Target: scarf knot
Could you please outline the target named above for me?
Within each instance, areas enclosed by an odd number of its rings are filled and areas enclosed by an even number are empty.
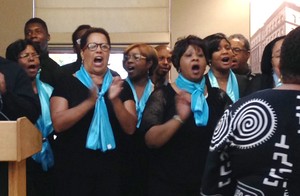
[[[181,75],[183,74],[179,74],[179,75],[175,82],[176,84],[179,88],[184,90],[191,94],[191,109],[194,114],[194,116],[195,122],[197,126],[206,126],[208,121],[209,115],[209,108],[206,99],[204,95],[205,84],[205,80],[204,76],[203,79],[198,83],[192,82],[186,79]]]
[[[112,82],[113,78],[111,73],[108,69],[104,77],[102,87],[100,91],[98,88],[98,98],[96,102],[95,107],[94,113],[88,132],[87,137],[86,148],[97,150],[99,149],[103,152],[117,148],[116,146],[113,133],[108,114],[107,108],[105,102],[104,95],[108,90]],[[83,65],[81,65],[81,68],[75,73],[77,78],[88,88],[92,88],[95,84],[94,84],[92,79],[88,73],[85,69]]]

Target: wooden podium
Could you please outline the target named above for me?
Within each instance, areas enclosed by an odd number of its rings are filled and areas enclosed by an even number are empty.
[[[14,121],[0,121],[0,161],[8,162],[8,190],[9,196],[26,196],[26,158],[27,158],[40,151],[42,146],[42,136],[39,130],[26,118],[22,117]]]

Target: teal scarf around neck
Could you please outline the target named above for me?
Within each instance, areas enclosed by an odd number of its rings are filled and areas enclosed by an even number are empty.
[[[90,149],[96,150],[98,149],[104,152],[108,150],[116,149],[116,146],[112,129],[109,118],[107,109],[104,98],[104,94],[108,91],[109,88],[112,83],[113,78],[111,73],[108,69],[104,77],[101,90],[98,89],[98,100],[96,101],[94,115],[90,125],[87,137],[86,147]],[[76,76],[86,87],[91,88],[95,85],[92,79],[88,73],[85,69],[83,64],[80,69],[76,72]]]
[[[36,122],[36,127],[41,131],[43,139],[42,148],[42,150],[36,154],[31,157],[36,161],[36,162],[41,163],[42,168],[44,171],[48,171],[48,169],[54,165],[54,158],[52,150],[49,142],[47,138],[48,138],[49,134],[53,132],[53,127],[51,118],[50,113],[50,104],[49,100],[53,90],[53,87],[46,83],[43,83],[40,79],[40,73],[38,73],[36,77],[36,84],[38,92],[39,99],[41,107],[41,114]]]
[[[186,91],[191,94],[191,109],[194,114],[194,116],[195,122],[197,126],[206,126],[208,121],[209,115],[209,108],[206,99],[204,95],[205,85],[205,80],[204,76],[203,79],[198,83],[192,82],[186,79],[181,75],[183,74],[179,74],[179,75],[175,82],[178,88],[179,88]]]
[[[226,91],[226,92],[233,102],[236,102],[239,98],[239,92],[238,83],[235,74],[230,70],[227,84]],[[218,82],[211,69],[208,72],[208,76],[212,87],[220,88]]]
[[[132,90],[134,96],[136,108],[138,119],[137,126],[135,127],[139,128],[141,121],[143,112],[145,108],[146,104],[147,101],[150,96],[151,93],[153,89],[153,85],[150,79],[148,79],[148,81],[146,85],[142,96],[140,100],[139,100],[133,84],[129,78],[127,76],[126,80],[130,86]]]

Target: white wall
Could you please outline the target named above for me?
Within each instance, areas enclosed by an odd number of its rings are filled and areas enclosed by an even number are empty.
[[[203,38],[211,34],[220,32],[224,33],[228,36],[234,33],[239,33],[243,34],[247,38],[249,38],[250,32],[250,5],[249,0],[172,0],[171,9],[171,45],[173,46],[176,41],[178,37],[186,36],[190,34],[193,34]],[[171,76],[172,81],[177,75],[176,69],[172,69]]]
[[[156,13],[151,20],[145,20],[145,18],[140,16],[143,12],[136,15],[134,24],[143,27],[140,29],[147,29],[141,35],[139,31],[128,34],[123,31],[130,32],[130,25],[126,25],[122,26],[122,32],[118,32],[117,28],[120,24],[113,21],[123,20],[129,23],[133,16],[111,20],[105,23],[107,29],[113,29],[114,32],[111,33],[112,41],[121,42],[124,40],[130,40],[127,42],[134,42],[142,40],[150,42],[152,38],[156,40],[171,41],[171,46],[173,46],[177,38],[183,36],[190,34],[194,34],[203,38],[211,33],[222,32],[228,35],[234,33],[241,33],[248,37],[250,32],[249,0],[170,0],[171,8],[170,14],[167,10],[169,0],[163,0],[162,3],[156,3],[156,7],[160,7],[158,10],[164,9],[163,13],[170,15],[170,22],[166,21],[169,16],[164,15],[158,17]],[[32,0],[1,0],[0,10],[2,14],[0,21],[1,29],[0,34],[1,38],[0,51],[0,55],[4,56],[6,47],[13,41],[19,38],[23,38],[23,30],[25,22],[32,17]],[[78,22],[79,25],[84,22],[92,24],[100,18],[89,18],[82,12],[83,19],[79,21],[74,18],[69,18],[70,13],[65,11],[60,7],[55,7],[52,2],[60,1],[65,2],[65,7],[70,1],[74,8],[75,0],[38,0],[42,3],[38,5],[44,9],[45,3],[50,3],[57,11],[61,15],[65,14],[66,21],[61,21],[54,15],[46,20],[51,36],[50,43],[60,42],[63,43],[71,43],[71,34],[76,27],[68,24],[68,22]],[[88,0],[90,5],[95,1],[97,5],[106,4],[110,2],[123,2],[123,0]],[[143,28],[153,22],[160,22],[159,17],[164,25],[153,26],[161,32],[152,32],[154,30]],[[153,5],[153,0],[134,0],[143,7]],[[48,11],[38,13],[42,16],[46,16]],[[81,9],[78,5],[76,9]],[[87,5],[86,1],[83,2]]]
[[[36,16],[42,18],[46,21],[52,37],[50,41],[51,44],[58,44],[70,42],[71,34],[78,25],[87,24],[97,27],[102,27],[110,33],[112,43],[117,44],[126,44],[136,42],[159,43],[163,42],[166,43],[170,42],[170,22],[169,18],[170,14],[170,0],[83,0],[36,0]]]
[[[5,51],[7,46],[14,41],[20,38],[24,38],[24,34],[23,31],[24,25],[27,20],[32,17],[32,0],[0,0],[0,11],[1,15],[0,20],[0,56],[5,57]]]

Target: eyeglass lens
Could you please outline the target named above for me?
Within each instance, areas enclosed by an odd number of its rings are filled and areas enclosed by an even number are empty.
[[[38,58],[39,56],[39,54],[35,53],[22,53],[24,54],[20,54],[19,58],[27,58],[31,57],[34,58]]]
[[[147,58],[140,54],[133,54],[131,55],[124,55],[124,60],[127,61],[132,58],[136,61],[139,61],[141,59],[145,59]]]
[[[97,50],[97,49],[99,45],[102,51],[107,51],[111,48],[110,47],[108,44],[104,43],[89,43],[87,46],[87,47],[90,51],[94,51]]]

